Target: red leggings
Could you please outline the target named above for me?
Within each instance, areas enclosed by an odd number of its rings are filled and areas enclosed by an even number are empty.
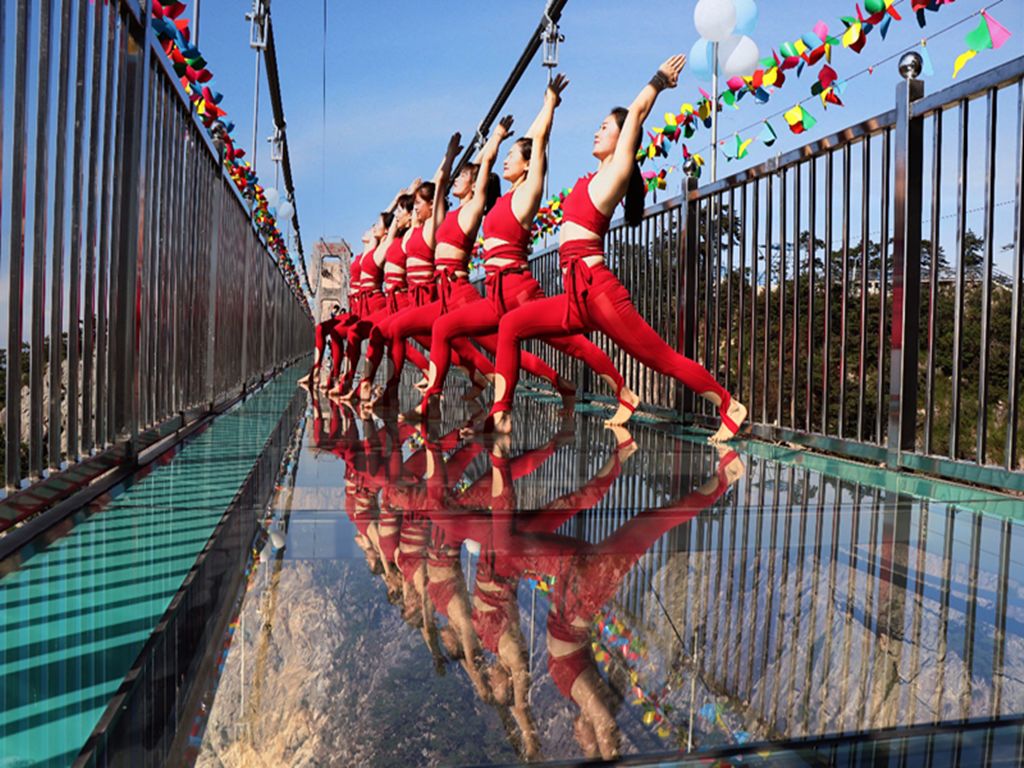
[[[384,347],[390,335],[388,324],[390,320],[400,312],[410,306],[410,298],[407,291],[400,291],[391,294],[386,307],[367,318],[371,325],[369,337],[369,344],[366,355],[367,365],[364,374],[364,380],[372,382],[375,377],[384,353]],[[427,360],[421,352],[406,342],[404,346],[406,355],[411,362],[425,373],[428,369]]]
[[[538,282],[528,271],[516,272],[505,271],[489,275],[487,281],[488,298],[475,301],[440,318],[434,327],[430,355],[431,361],[435,367],[435,380],[426,395],[440,395],[450,364],[452,339],[471,336],[482,346],[493,354],[499,348],[494,336],[504,315],[519,308],[527,312],[546,296]],[[545,338],[545,342],[556,349],[583,361],[600,375],[607,375],[615,382],[616,394],[623,387],[623,378],[606,354],[583,335],[562,333]],[[516,361],[517,366],[521,365],[531,374],[546,379],[557,386],[558,375],[552,368],[538,358],[532,359],[519,355]]]
[[[315,328],[315,356],[311,374],[313,378],[317,377],[321,368],[325,347],[328,340],[330,341],[332,359],[332,363],[327,385],[333,384],[339,372],[346,339],[346,326],[355,321],[354,317],[346,312],[336,317],[328,319],[318,324]]]
[[[463,306],[474,298],[479,300],[479,295],[467,279],[449,283],[449,292],[445,299],[409,307],[392,316],[381,331],[387,336],[393,370],[388,385],[393,387],[399,380],[406,356],[406,338],[414,338],[426,347],[431,347],[431,333],[445,306],[450,310]],[[491,375],[495,371],[492,362],[474,347],[468,339],[458,339],[451,344],[459,364],[485,375]]]
[[[351,388],[355,375],[362,349],[362,343],[370,336],[373,326],[369,319],[373,314],[386,307],[386,298],[379,292],[365,296],[360,299],[361,315],[359,321],[349,326],[346,338],[348,367],[340,385],[341,391],[346,391]]]
[[[712,393],[718,395],[723,406],[728,407],[729,395],[704,367],[678,353],[651,328],[637,311],[627,290],[604,264],[589,268],[582,260],[571,263],[565,275],[566,293],[532,302],[527,306],[509,313],[501,320],[496,365],[497,373],[505,378],[506,388],[503,398],[493,404],[492,413],[510,410],[519,375],[520,345],[524,339],[558,337],[570,333],[601,331],[628,354],[652,369],[675,378],[698,394]]]

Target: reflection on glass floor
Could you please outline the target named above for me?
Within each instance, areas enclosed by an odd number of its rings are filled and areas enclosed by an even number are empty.
[[[161,458],[124,486],[117,487],[0,565],[0,767],[65,766],[72,764],[246,478],[292,398],[299,372],[293,368],[218,418],[170,455]]]
[[[904,481],[879,470],[758,444],[738,443],[736,453],[711,449],[697,437],[646,425],[607,431],[596,413],[564,418],[556,405],[524,399],[512,443],[460,439],[456,430],[424,440],[413,427],[357,418],[350,410],[317,405],[287,484],[277,496],[265,543],[223,650],[222,674],[193,723],[189,758],[201,766],[294,765],[459,765],[676,752],[679,758],[746,744],[1024,714],[1024,556],[1020,501],[946,485]],[[1019,722],[980,742],[980,758],[1018,761],[1024,753]],[[928,759],[905,764],[953,765],[966,752],[928,748]],[[928,494],[925,499],[902,491],[903,485]]]

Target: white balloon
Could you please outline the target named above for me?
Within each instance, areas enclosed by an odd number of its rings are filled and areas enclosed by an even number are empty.
[[[280,549],[284,547],[286,540],[284,536],[278,531],[272,531],[270,534],[270,540],[272,544],[275,549]]]
[[[737,19],[734,33],[738,35],[752,35],[756,29],[759,13],[755,0],[733,0],[736,8],[737,15]]]
[[[711,42],[722,42],[732,34],[736,23],[736,10],[733,0],[699,0],[694,10],[694,22],[698,35]]]
[[[294,206],[289,201],[285,200],[281,204],[278,209],[278,213],[277,220],[284,222],[288,222],[291,220],[294,213]]]
[[[727,78],[752,75],[758,67],[760,55],[758,46],[750,37],[733,35],[719,45],[719,64],[723,75]]]
[[[269,208],[277,208],[280,202],[280,193],[274,188],[268,188],[263,191]]]
[[[696,41],[687,58],[687,68],[698,80],[709,82],[712,80],[714,62],[712,44],[701,38]]]

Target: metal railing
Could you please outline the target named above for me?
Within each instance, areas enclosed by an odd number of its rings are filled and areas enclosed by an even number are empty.
[[[605,242],[609,264],[632,294],[639,311],[663,337],[703,364],[750,409],[750,427],[758,437],[801,443],[822,450],[977,483],[1024,491],[1024,460],[1020,444],[1022,305],[1024,282],[1022,163],[1024,159],[1024,62],[1024,57],[925,98],[920,80],[900,83],[894,109],[701,189],[688,179],[682,196],[649,207],[639,228],[615,222]],[[601,334],[593,334],[646,404],[711,425],[715,408],[624,355]],[[532,269],[549,295],[562,292],[556,248],[533,255]],[[591,377],[577,363],[531,342],[529,346],[590,391]]]
[[[8,495],[0,503],[0,531],[80,487],[100,470],[130,461],[153,440],[188,424],[308,349],[311,325],[310,311],[295,298],[251,222],[246,202],[226,176],[215,149],[148,23],[149,7],[134,0],[105,3],[71,0],[37,3],[20,0],[0,6],[0,21],[16,32],[0,58],[0,67],[13,67],[12,117],[4,134],[3,239],[0,268],[7,279],[1,334],[5,351],[4,485]]]

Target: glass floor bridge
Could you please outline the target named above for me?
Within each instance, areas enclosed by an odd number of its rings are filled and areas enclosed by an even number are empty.
[[[0,582],[0,765],[161,764],[212,766],[289,765],[475,765],[620,757],[641,764],[749,764],[1018,765],[1024,755],[1024,504],[1021,500],[757,442],[738,442],[730,452],[705,445],[704,435],[640,418],[627,431],[604,429],[602,407],[583,404],[567,415],[555,399],[524,394],[511,442],[460,438],[460,412],[434,435],[295,390],[296,373],[286,372],[150,470],[77,515],[51,540],[6,562]]]

